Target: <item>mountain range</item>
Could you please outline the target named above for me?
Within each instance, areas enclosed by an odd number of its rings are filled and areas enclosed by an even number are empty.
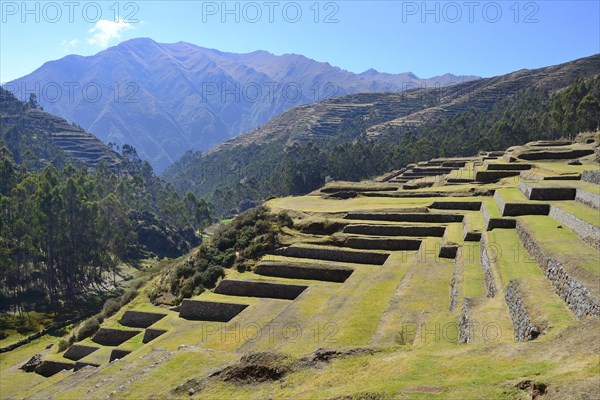
[[[299,105],[359,92],[398,92],[419,87],[438,88],[479,78],[448,74],[423,80],[411,73],[388,74],[370,70],[357,74],[295,54],[275,55],[265,51],[257,51],[245,54],[228,53],[183,42],[163,45],[145,37],[126,41],[92,56],[71,55],[46,63],[32,73],[3,85],[19,98],[26,101],[30,91],[36,93],[40,104],[45,110],[75,123],[96,135],[100,140],[121,145],[127,143],[136,147],[141,157],[151,162],[157,172],[161,172],[188,150],[206,150],[239,134],[256,128],[288,109]]]
[[[192,190],[197,196],[212,196],[213,203],[235,208],[237,203],[249,199],[260,200],[272,195],[302,194],[318,188],[329,178],[336,180],[360,180],[426,158],[467,155],[482,150],[492,150],[537,139],[552,139],[584,129],[577,121],[578,116],[589,115],[585,129],[594,129],[600,122],[595,99],[600,99],[600,53],[592,56],[557,65],[531,70],[522,70],[500,76],[471,81],[443,88],[414,89],[398,93],[358,93],[293,107],[256,129],[219,144],[207,152],[189,152],[164,172],[163,176],[181,192]]]

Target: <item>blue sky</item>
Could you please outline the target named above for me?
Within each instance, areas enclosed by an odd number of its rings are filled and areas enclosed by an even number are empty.
[[[0,82],[6,82],[29,73],[48,61],[70,54],[92,55],[105,48],[134,37],[149,37],[159,42],[184,41],[229,52],[249,52],[260,49],[277,54],[296,53],[355,72],[373,68],[382,72],[396,73],[410,71],[424,78],[448,72],[467,75],[493,76],[524,68],[533,68],[560,63],[600,52],[600,1],[449,1],[433,2],[411,1],[232,1],[63,1],[2,1],[0,5]]]

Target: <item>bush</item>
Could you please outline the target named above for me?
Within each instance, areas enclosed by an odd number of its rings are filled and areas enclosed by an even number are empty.
[[[70,345],[70,344],[67,340],[63,339],[60,339],[57,345],[58,349],[58,352],[62,352],[66,350]]]
[[[100,329],[100,323],[97,316],[93,316],[84,321],[84,322],[77,331],[76,336],[76,341],[80,341],[93,335]]]
[[[120,301],[120,305],[121,307],[127,304],[136,297],[138,291],[134,288],[130,288],[122,295]]]
[[[116,299],[111,298],[107,300],[104,304],[102,311],[102,315],[103,315],[105,319],[113,315],[117,312],[118,312],[121,307],[121,301]]]

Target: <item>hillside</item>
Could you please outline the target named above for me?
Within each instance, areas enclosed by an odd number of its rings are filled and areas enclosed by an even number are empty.
[[[243,54],[226,53],[183,42],[164,44],[141,38],[127,41],[89,57],[73,55],[49,62],[30,74],[5,85],[7,89],[15,91],[18,96],[22,87],[62,87],[61,95],[51,101],[38,94],[39,102],[46,110],[75,122],[98,136],[102,141],[135,145],[143,159],[148,160],[159,173],[189,150],[206,150],[232,137],[255,128],[293,106],[322,100],[326,98],[360,92],[402,91],[408,88],[445,86],[477,78],[470,76],[455,76],[450,74],[423,80],[410,73],[398,74],[385,74],[372,70],[357,74],[298,55],[290,54],[278,56],[262,51]],[[89,93],[87,98],[83,89],[90,85]],[[100,88],[101,94],[96,98],[96,88]]]
[[[20,101],[12,94],[0,87],[0,143],[7,145],[12,152],[16,162],[29,162],[39,168],[49,163],[58,166],[64,166],[69,163],[76,165],[97,168],[103,163],[110,168],[118,166],[122,161],[120,154],[111,149],[91,134],[64,119],[48,113]],[[26,154],[28,149],[32,154]]]
[[[260,199],[273,195],[303,194],[323,184],[327,178],[356,180],[382,173],[387,170],[429,157],[465,155],[537,139],[550,139],[581,130],[596,129],[600,118],[596,110],[600,95],[600,54],[563,64],[534,70],[523,70],[497,77],[472,81],[439,89],[420,89],[397,93],[377,93],[355,94],[297,107],[287,111],[255,130],[225,142],[204,153],[188,153],[162,175],[179,190],[191,190],[201,196],[211,196],[215,203],[225,205],[221,211],[227,211],[245,198]],[[576,114],[580,102],[590,105],[589,112]],[[578,115],[587,120],[586,126],[575,126]],[[589,93],[590,99],[582,100]]]
[[[600,242],[600,169],[599,160],[600,136],[590,133],[571,141],[540,141],[468,157],[431,159],[363,182],[332,182],[307,195],[271,199],[264,205],[275,216],[264,225],[264,213],[244,213],[211,239],[215,247],[232,252],[233,258],[211,289],[187,296],[177,308],[150,301],[162,278],[182,271],[203,278],[216,266],[193,262],[194,256],[176,263],[140,290],[138,297],[104,322],[96,334],[73,345],[65,352],[57,350],[54,339],[44,338],[0,356],[3,397],[24,398],[238,399],[253,398],[394,399],[398,398],[505,399],[582,399],[598,397],[598,354],[600,350]],[[278,248],[261,255],[242,257],[263,241],[262,230],[278,225]],[[18,368],[37,353],[41,354],[27,365],[28,373]],[[292,221],[277,223],[285,212]]]

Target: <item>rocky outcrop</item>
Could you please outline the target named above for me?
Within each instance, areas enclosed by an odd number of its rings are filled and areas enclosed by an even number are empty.
[[[531,316],[528,311],[522,298],[519,280],[512,280],[507,287],[505,291],[505,300],[509,310],[509,313],[513,322],[514,332],[516,341],[525,341],[532,340],[539,336],[541,332],[540,328],[533,324]]]
[[[528,253],[535,259],[542,269],[554,288],[559,297],[566,303],[569,308],[579,319],[588,316],[596,316],[600,315],[600,303],[592,296],[590,292],[584,285],[569,274],[564,265],[558,260],[549,255],[544,253],[543,249],[538,245],[523,223],[519,221],[516,227],[518,235]]]

